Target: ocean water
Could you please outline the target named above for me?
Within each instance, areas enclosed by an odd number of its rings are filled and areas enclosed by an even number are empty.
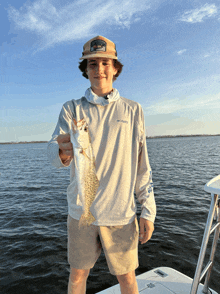
[[[69,182],[69,168],[57,169],[50,165],[47,158],[47,143],[37,143],[33,144],[14,144],[0,145],[0,284],[1,294],[30,294],[34,293],[45,294],[62,294],[67,293],[69,266],[67,262],[67,232],[66,228],[67,214],[66,190]],[[212,136],[208,137],[196,137],[147,139],[150,162],[153,172],[154,189],[157,206],[157,217],[155,223],[155,231],[150,241],[139,246],[139,267],[136,271],[136,276],[155,267],[162,266],[171,267],[193,278],[195,270],[211,199],[211,195],[206,193],[203,189],[205,184],[220,173],[220,136]],[[91,269],[87,284],[87,293],[95,293],[113,285],[117,283],[116,276],[110,275],[103,251],[95,266]],[[220,249],[218,245],[211,279],[210,287],[220,292]],[[137,201],[138,209],[138,222],[140,215],[140,205]]]

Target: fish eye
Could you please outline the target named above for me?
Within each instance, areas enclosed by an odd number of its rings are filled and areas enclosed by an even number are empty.
[[[86,131],[88,130],[87,127],[86,128],[85,126],[84,131],[88,132]]]

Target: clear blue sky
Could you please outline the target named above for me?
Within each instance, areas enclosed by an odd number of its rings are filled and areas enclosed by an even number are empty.
[[[89,81],[82,77],[78,67],[78,63],[81,56],[83,44],[91,38],[97,35],[102,35],[115,42],[119,59],[124,65],[122,74],[114,84],[122,96],[139,102],[144,110],[147,135],[151,136],[162,135],[195,134],[220,134],[220,5],[220,1],[156,0],[143,1],[123,0],[119,1],[109,0],[102,1],[96,0],[92,1],[84,0],[73,1],[59,0],[1,0],[0,6],[1,42],[0,129],[0,142],[15,141],[50,140],[55,127],[62,104],[68,100],[81,98],[89,86]]]

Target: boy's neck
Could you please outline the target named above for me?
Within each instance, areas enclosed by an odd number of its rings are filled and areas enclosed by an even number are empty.
[[[113,91],[113,87],[110,91],[108,90],[105,91],[104,89],[102,90],[100,90],[91,88],[94,93],[100,97],[103,97],[108,95]]]

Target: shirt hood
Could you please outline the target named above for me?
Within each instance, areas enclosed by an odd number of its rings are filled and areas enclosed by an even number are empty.
[[[89,103],[96,104],[104,106],[109,104],[113,102],[118,100],[120,97],[120,95],[117,89],[114,88],[112,92],[108,95],[107,94],[108,99],[106,99],[103,97],[97,95],[93,92],[91,88],[88,88],[85,93],[85,97]]]

